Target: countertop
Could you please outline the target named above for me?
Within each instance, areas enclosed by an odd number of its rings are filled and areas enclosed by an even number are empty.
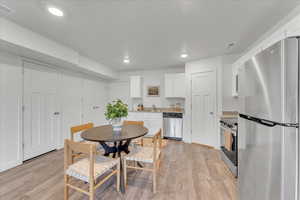
[[[147,113],[161,113],[165,112],[174,113],[184,113],[184,109],[180,109],[166,108],[149,109],[147,109],[149,108],[145,109],[141,111],[133,110],[129,110],[129,112]]]
[[[236,111],[223,111],[221,116],[220,117],[224,119],[237,118],[238,118],[238,112]]]

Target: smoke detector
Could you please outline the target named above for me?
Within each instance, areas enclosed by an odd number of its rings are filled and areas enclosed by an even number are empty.
[[[13,12],[11,8],[10,8],[6,5],[2,3],[0,3],[0,14],[7,14],[5,15],[12,13]]]
[[[227,49],[232,49],[235,45],[235,43],[233,41],[232,43],[230,43],[227,45]]]

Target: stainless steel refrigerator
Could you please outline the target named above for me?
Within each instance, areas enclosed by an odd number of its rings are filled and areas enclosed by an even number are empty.
[[[262,51],[247,61],[239,70],[239,111],[240,115],[239,119],[238,154],[239,159],[238,172],[238,187],[240,200],[294,200],[298,199],[298,147],[299,133],[298,129],[299,109],[299,39],[295,37],[283,40]]]

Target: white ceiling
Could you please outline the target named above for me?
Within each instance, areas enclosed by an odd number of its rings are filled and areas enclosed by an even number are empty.
[[[5,17],[35,31],[70,47],[89,57],[118,70],[137,69],[145,69],[176,66],[180,66],[186,61],[231,53],[238,53],[244,50],[260,36],[279,21],[298,4],[296,0],[0,0],[14,11]],[[65,13],[65,17],[61,18],[50,15],[46,10],[46,5],[54,5],[63,9]],[[189,54],[189,58],[181,60],[180,55],[184,50]],[[127,65],[122,63],[124,56],[129,56],[131,63]],[[237,44],[231,49],[227,49],[227,45],[233,42]]]

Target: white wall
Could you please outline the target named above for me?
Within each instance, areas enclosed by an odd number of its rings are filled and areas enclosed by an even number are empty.
[[[106,124],[104,113],[105,106],[108,101],[108,93],[107,82],[100,79],[82,74],[77,72],[65,71],[64,72],[60,66],[52,66],[32,61],[34,62],[42,67],[51,67],[59,71],[60,77],[59,87],[60,119],[61,126],[56,138],[59,138],[56,145],[59,148],[63,147],[63,140],[70,137],[70,127],[85,122],[92,122],[96,125]],[[5,52],[0,52],[0,171],[2,171],[21,164],[23,160],[22,141],[22,125],[23,121],[22,116],[23,79],[23,61],[21,57]],[[95,105],[98,108],[94,109]]]
[[[182,67],[178,67],[163,69],[148,70],[134,71],[130,71],[120,72],[118,80],[110,82],[109,87],[109,99],[112,100],[119,98],[123,100],[128,104],[131,110],[136,104],[143,103],[145,107],[151,107],[153,104],[157,107],[169,107],[169,105],[174,103],[179,102],[183,105],[185,100],[181,99],[166,99],[164,96],[164,74],[169,73],[183,73],[185,70],[183,65]],[[129,78],[133,75],[138,75],[142,76],[143,82],[143,99],[130,99],[130,82]],[[148,97],[146,93],[147,86],[155,86],[160,85],[160,97]]]
[[[15,56],[5,53],[0,53],[0,171],[13,167],[21,163],[23,158],[22,149],[22,123],[21,119],[22,113],[22,62]]]
[[[240,56],[238,55],[229,55],[223,57],[222,66],[222,110],[225,111],[237,111],[238,107],[238,100],[237,98],[232,96],[233,80],[233,64],[237,59]]]

